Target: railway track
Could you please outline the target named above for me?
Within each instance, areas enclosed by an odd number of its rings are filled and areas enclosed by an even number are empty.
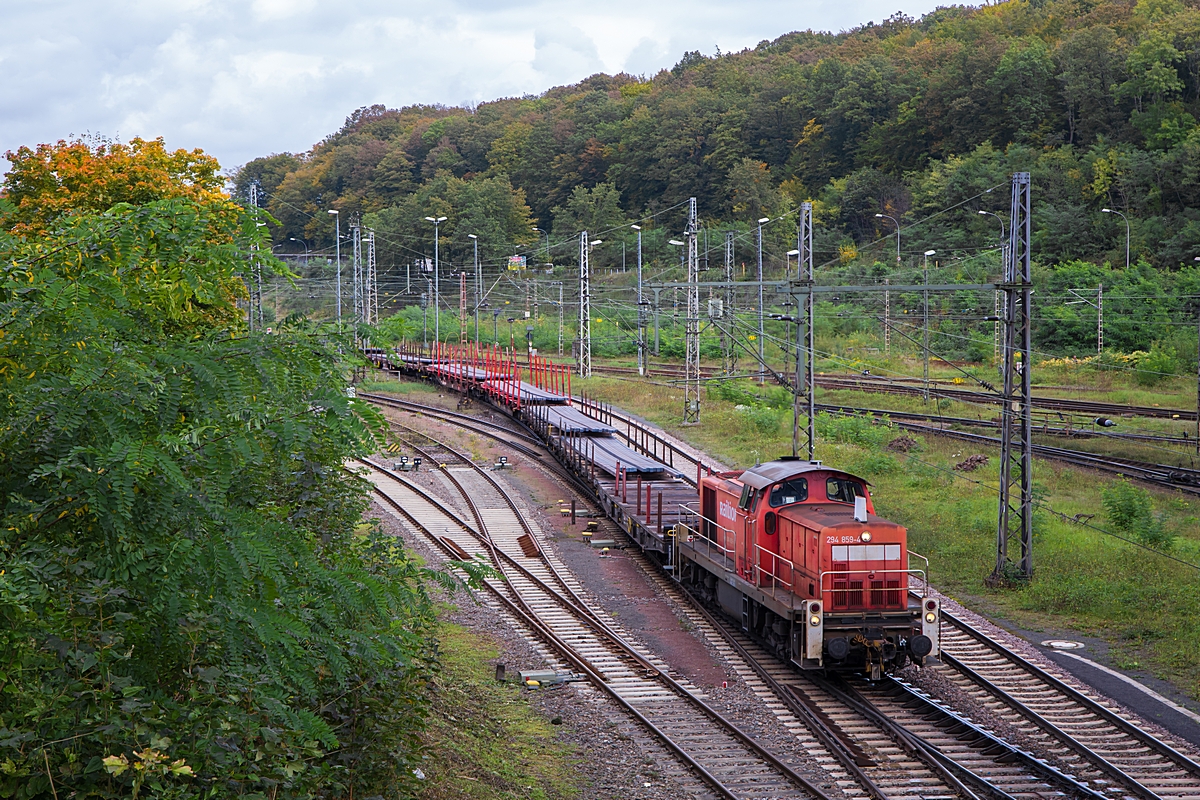
[[[710,612],[666,578],[635,548],[630,551],[648,579],[688,617],[689,622],[703,634],[789,728],[805,741],[799,726],[837,757],[842,767],[874,798],[988,797],[1039,800],[1052,796],[1098,800],[1106,797],[1068,773],[1059,770],[1034,755],[1016,747],[903,682],[892,678],[875,685],[861,679],[846,685],[794,670],[727,620]]]
[[[1061,766],[1063,773],[1109,797],[1200,799],[1200,765],[1123,718],[1122,713],[1075,689],[990,638],[977,634],[970,626],[944,611],[942,648],[946,663],[954,668],[958,688],[1007,717],[1046,748],[1045,752]],[[1046,454],[1084,466],[1124,472],[1142,469],[1137,478],[1187,491],[1192,488],[1166,478],[1173,468],[1112,460],[1049,447],[1060,452]],[[606,407],[593,408],[593,413],[633,428],[641,427],[634,419]],[[634,447],[643,438],[636,433],[627,439]],[[992,441],[977,434],[963,434],[963,438]],[[680,459],[693,459],[682,448],[675,453]],[[685,479],[694,484],[690,469],[683,471]],[[939,433],[915,425],[924,432]]]
[[[681,589],[666,579],[635,549],[644,571],[681,607],[720,651],[751,674],[748,683],[761,694],[786,726],[794,730],[805,747],[826,749],[840,762],[832,777],[846,788],[852,782],[874,798],[934,797],[945,791],[957,796],[1039,798],[1052,796],[1200,800],[1200,765],[1125,719],[1120,710],[1072,687],[946,612],[942,647],[946,666],[937,668],[965,698],[1003,718],[1019,732],[1037,755],[1015,748],[952,710],[944,698],[939,702],[898,681],[874,685],[860,682],[841,687],[823,686],[792,674],[784,665],[762,654],[760,646],[718,620],[699,619],[704,612],[680,597]],[[633,447],[655,436],[654,448],[675,446],[614,409],[592,404],[591,414],[629,427],[621,434]],[[870,762],[906,765],[903,769],[872,776]],[[888,785],[887,776],[899,772],[913,776],[910,785]],[[673,456],[695,464],[699,460],[677,447]],[[900,727],[889,731],[885,719]]]
[[[1107,796],[1191,800],[1200,797],[1200,764],[1130,722],[1121,710],[1084,691],[1072,687],[965,622],[943,611],[943,671],[959,690],[1006,717],[1032,740],[1039,741],[1049,757],[1081,776]]]
[[[379,495],[454,558],[488,558],[501,577],[488,582],[488,588],[576,668],[647,727],[718,796],[729,798],[833,798],[795,770],[796,758],[774,754],[704,702],[699,692],[670,676],[667,669],[629,642],[581,598],[578,587],[540,548],[517,503],[498,482],[464,457],[459,466],[445,468],[471,509],[474,525],[402,476],[370,461]],[[429,526],[442,524],[452,522],[440,536]]]

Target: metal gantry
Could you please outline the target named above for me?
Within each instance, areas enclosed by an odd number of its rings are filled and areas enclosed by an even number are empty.
[[[459,319],[459,341],[460,345],[465,345],[467,341],[467,274],[464,270],[459,273],[460,278]]]
[[[988,581],[994,585],[1030,580],[1033,575],[1032,542],[1032,412],[1030,367],[1031,359],[1030,173],[1021,172],[1013,174],[1008,258],[1001,290],[1003,294],[1002,322],[1004,327],[1002,349],[1003,392],[1001,414],[1001,454],[996,566]],[[1019,560],[1009,557],[1012,543],[1019,547]]]
[[[725,283],[723,305],[723,315],[732,319],[734,302],[734,245],[735,231],[727,231],[725,235],[724,246]],[[724,375],[733,375],[737,368],[737,349],[733,346],[732,335],[727,330],[728,323],[721,326],[720,331],[723,358],[722,371]]]
[[[247,284],[249,298],[248,305],[248,325],[250,330],[263,329],[262,290],[262,266],[257,254],[258,245],[251,245],[251,272]],[[253,211],[256,226],[266,224],[257,222],[258,196],[259,187],[256,180],[250,183],[250,200]]]
[[[352,318],[356,325],[364,320],[363,285],[362,240],[360,223],[356,220],[350,223],[352,247],[352,283],[353,305]]]
[[[592,377],[590,299],[590,249],[587,231],[581,231],[579,243],[579,321],[577,355],[578,372],[581,377]]]
[[[376,261],[375,236],[373,229],[366,228],[366,264],[365,287],[365,299],[364,303],[365,317],[364,321],[369,324],[377,324],[379,320],[378,297],[378,281]]]
[[[798,284],[809,289],[807,293],[795,296],[798,318],[796,344],[796,369],[794,389],[793,426],[793,456],[800,456],[802,447],[810,461],[814,459],[815,437],[815,395],[813,295],[811,289],[814,284],[814,260],[812,234],[812,202],[802,202],[798,241]],[[802,442],[799,421],[803,415],[807,421]]]
[[[689,212],[685,238],[687,253],[687,314],[685,322],[685,375],[683,424],[698,424],[700,420],[700,353],[699,330],[700,323],[699,300],[699,271],[697,202],[695,197],[689,199]]]

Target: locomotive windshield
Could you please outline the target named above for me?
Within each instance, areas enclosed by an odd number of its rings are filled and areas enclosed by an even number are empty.
[[[769,506],[778,507],[807,500],[808,496],[808,481],[804,478],[793,478],[782,482],[772,487],[769,498]]]
[[[826,495],[828,500],[849,503],[853,503],[856,496],[866,496],[864,489],[858,481],[843,477],[831,477],[827,480]]]

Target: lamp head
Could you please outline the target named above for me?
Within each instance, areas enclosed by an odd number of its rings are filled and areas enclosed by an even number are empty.
[[[927,256],[931,256],[936,254],[936,250],[927,250],[929,251],[925,251],[924,255]]]
[[[988,215],[989,212],[983,211],[984,210],[981,210],[977,211],[978,216],[979,215]]]
[[[875,218],[882,218],[885,216],[881,213],[877,213],[876,215],[875,213]]]
[[[789,256],[798,256],[799,254],[799,250],[791,250],[787,252],[788,257]]]
[[[340,211],[331,209],[327,211],[329,212],[328,213],[332,215],[338,215]]]
[[[630,225],[631,229],[639,231],[642,230],[640,226],[636,224],[632,224]]]
[[[672,239],[667,243],[674,246],[683,246],[684,244],[683,242],[675,239]]]
[[[474,234],[468,234],[467,237],[474,240],[475,239],[477,239],[477,236]]]
[[[1113,213],[1111,209],[1107,208],[1103,208],[1101,209],[1102,213]]]
[[[769,222],[771,218],[765,217],[758,220],[759,225],[760,224],[764,224]]]
[[[590,240],[590,245],[593,246],[599,245],[603,243],[603,240],[600,239]]]

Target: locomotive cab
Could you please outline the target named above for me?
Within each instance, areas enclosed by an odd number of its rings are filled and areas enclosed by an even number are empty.
[[[936,600],[909,595],[924,585],[924,572],[910,568],[905,527],[876,516],[866,480],[816,462],[782,458],[747,470],[707,476],[701,480],[699,507],[690,510],[678,548],[678,574],[696,593],[740,621],[743,628],[775,648],[778,654],[803,668],[867,673],[876,678],[913,660],[918,663],[937,652],[938,610]]]

